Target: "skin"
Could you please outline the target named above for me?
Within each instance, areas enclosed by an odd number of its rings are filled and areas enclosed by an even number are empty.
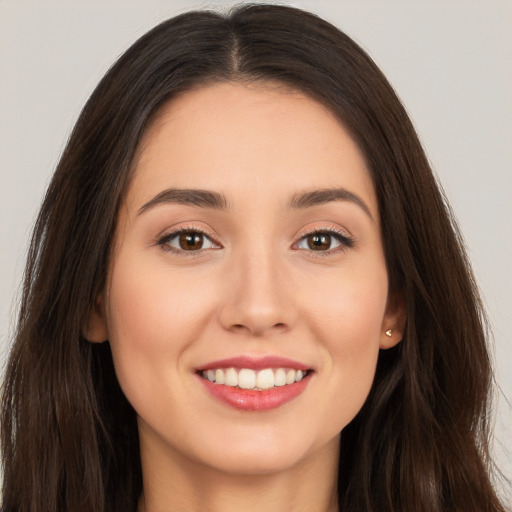
[[[201,511],[337,511],[336,495],[339,431],[353,419],[366,399],[373,380],[378,352],[400,342],[405,314],[398,300],[390,297],[374,187],[362,155],[349,134],[326,108],[301,93],[271,84],[248,85],[221,83],[190,90],[165,105],[146,133],[140,147],[134,175],[121,209],[108,285],[99,298],[87,337],[92,341],[110,340],[119,383],[138,415],[144,485],[139,511],[152,512],[174,510]],[[242,355],[260,356],[269,354],[283,356],[305,363],[314,370],[302,395],[271,411],[240,411],[215,399],[205,390],[194,370],[210,361]],[[163,201],[141,209],[167,188],[208,190],[224,195],[228,204],[224,210]],[[291,198],[311,190],[342,188],[357,196],[362,203],[340,199],[303,208],[290,208]],[[206,233],[201,250],[181,251],[178,238],[158,242],[178,227]],[[307,236],[313,230],[326,233],[332,230],[352,240],[352,248],[332,237],[327,249],[311,250]]]

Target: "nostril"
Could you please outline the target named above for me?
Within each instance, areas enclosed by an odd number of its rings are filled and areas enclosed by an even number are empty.
[[[242,324],[232,324],[232,329],[240,331],[244,330],[248,330],[251,331],[250,327],[246,325]],[[280,322],[275,324],[270,328],[275,329],[282,329],[286,328],[286,323]]]
[[[249,330],[245,325],[241,324],[235,324],[232,326],[232,330],[235,331],[249,331]]]

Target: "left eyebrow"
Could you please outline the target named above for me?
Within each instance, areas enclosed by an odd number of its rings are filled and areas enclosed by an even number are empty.
[[[139,215],[156,206],[162,204],[178,204],[222,210],[227,209],[227,201],[224,195],[211,191],[196,189],[181,189],[171,188],[163,191],[158,194],[140,208],[137,215]]]
[[[292,198],[289,204],[289,208],[294,209],[303,209],[324,204],[335,201],[347,201],[355,204],[361,208],[370,218],[373,222],[374,220],[369,208],[363,200],[357,195],[344,188],[327,188],[325,189],[317,189],[299,194],[295,194]]]

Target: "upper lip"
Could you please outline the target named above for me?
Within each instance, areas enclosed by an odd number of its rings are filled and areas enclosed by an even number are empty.
[[[260,370],[268,368],[288,368],[305,371],[310,369],[312,367],[286,357],[270,355],[256,357],[243,355],[209,362],[197,368],[197,371],[212,369],[231,368],[231,367],[240,368],[246,368],[256,370]]]

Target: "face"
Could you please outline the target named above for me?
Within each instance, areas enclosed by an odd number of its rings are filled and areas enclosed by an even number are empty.
[[[270,86],[219,84],[191,90],[165,105],[141,142],[135,172],[120,214],[108,285],[98,302],[89,337],[93,341],[110,340],[119,384],[137,413],[142,451],[161,458],[168,457],[229,472],[250,474],[285,470],[315,457],[317,453],[337,451],[339,432],[352,420],[366,399],[374,376],[379,349],[399,342],[403,314],[388,301],[388,279],[381,239],[375,191],[363,157],[346,130],[323,106],[298,92]]]

